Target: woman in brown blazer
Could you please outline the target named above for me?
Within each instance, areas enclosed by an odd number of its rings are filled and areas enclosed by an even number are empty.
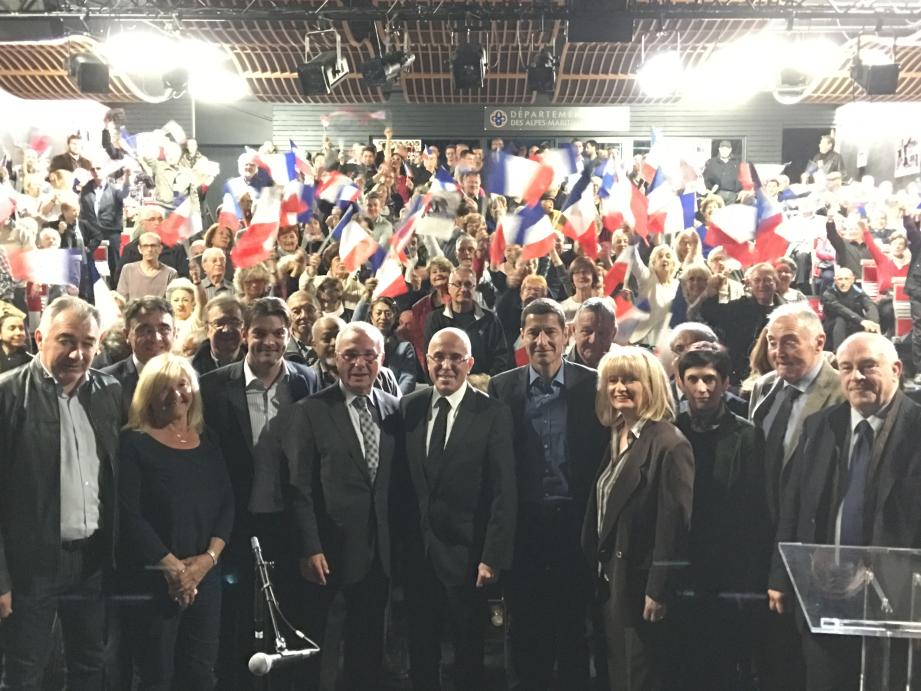
[[[601,464],[594,491],[590,496],[583,531],[583,547],[598,571],[600,612],[607,641],[607,667],[612,691],[650,691],[669,688],[669,602],[674,591],[675,581],[687,559],[687,544],[693,493],[694,460],[690,444],[672,422],[675,413],[667,376],[660,362],[645,348],[616,346],[600,361],[596,410],[600,423],[611,428],[611,443]]]

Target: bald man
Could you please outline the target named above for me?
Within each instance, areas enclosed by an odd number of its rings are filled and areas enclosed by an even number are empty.
[[[835,273],[834,286],[825,291],[821,297],[825,315],[825,328],[833,348],[838,347],[849,335],[863,331],[879,334],[879,315],[877,307],[867,294],[854,285],[855,279],[854,273],[849,268],[839,267]]]
[[[921,548],[921,501],[921,408],[898,390],[902,367],[893,344],[879,334],[861,333],[848,337],[837,350],[841,389],[847,401],[823,410],[807,418],[792,462],[790,481],[785,489],[776,539],[780,542],[798,542],[816,544]],[[859,638],[810,634],[802,616],[797,616],[806,665],[807,689],[858,689],[860,674],[861,642]],[[777,612],[794,606],[793,591],[779,552],[775,550],[769,582],[770,607]],[[892,673],[891,688],[905,688],[905,648],[895,645],[893,651]],[[882,652],[878,650],[867,658],[879,661]],[[898,589],[893,589],[889,596],[898,597]],[[847,561],[846,551],[840,558]]]
[[[517,497],[511,414],[506,405],[478,391],[466,382],[474,363],[470,340],[465,331],[448,327],[435,334],[428,345],[427,364],[433,387],[410,394],[400,402],[405,426],[409,481],[404,487],[411,499],[400,504],[411,508],[404,534],[408,535],[407,594],[410,616],[410,647],[413,688],[434,691],[440,689],[441,631],[449,624],[455,651],[455,689],[474,691],[484,688],[483,646],[488,605],[485,586],[498,580],[501,571],[511,567],[517,508]]]

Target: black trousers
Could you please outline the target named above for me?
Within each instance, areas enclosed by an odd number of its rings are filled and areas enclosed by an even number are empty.
[[[476,588],[473,574],[470,583],[460,586],[446,586],[438,578],[428,558],[406,573],[406,593],[409,615],[410,656],[412,687],[418,691],[437,691],[441,689],[440,672],[442,634],[446,623],[449,627],[454,648],[454,688],[458,691],[481,691],[485,686],[484,661],[484,640],[488,619],[488,602],[485,588]]]
[[[917,300],[913,298],[910,301],[910,313],[912,321],[911,340],[911,347],[912,359],[915,373],[921,373],[921,300]]]
[[[249,516],[251,530],[234,537],[223,553],[220,566],[223,578],[218,675],[220,691],[244,691],[263,687],[248,671],[248,661],[255,652],[274,652],[274,636],[264,607],[262,592],[255,587],[254,559],[249,539],[254,535],[259,539],[264,560],[273,563],[270,574],[275,594],[284,615],[296,627],[313,639],[314,630],[305,628],[304,599],[306,584],[299,575],[290,525],[286,526],[283,513]],[[294,665],[271,671],[271,691],[294,689],[313,690],[303,682],[302,668]],[[289,631],[283,631],[290,649],[304,647]],[[256,641],[256,628],[262,631],[262,643]],[[256,616],[261,613],[263,621],[259,624]]]
[[[759,626],[758,637],[760,644],[755,647],[762,691],[803,691],[806,687],[805,677],[806,675],[802,644],[792,611],[788,610],[782,615],[763,610],[759,617]]]
[[[576,691],[589,688],[589,639],[587,623],[593,590],[588,570],[580,556],[574,555],[572,559],[562,559],[537,563],[519,563],[506,575],[504,590],[509,622],[508,636],[510,675],[522,691],[542,691],[551,687],[555,664],[561,690]]]
[[[140,609],[134,628],[139,681],[139,691],[169,691],[174,688],[210,691],[216,686],[214,670],[217,659],[221,612],[221,594],[219,573],[212,573],[199,584],[198,593],[192,605],[182,611],[168,596],[165,588]]]
[[[6,659],[0,689],[7,691],[39,691],[42,687],[43,674],[54,638],[52,634],[55,620],[59,619],[63,635],[67,674],[68,691],[98,691],[103,688],[104,658],[105,605],[102,596],[102,546],[98,540],[89,540],[76,550],[61,549],[58,573],[53,576],[34,576],[29,583],[14,583],[12,591],[13,613],[0,627]]]
[[[361,581],[348,584],[337,582],[333,573],[325,586],[306,583],[307,618],[307,633],[321,648],[321,654],[313,658],[300,669],[301,678],[306,677],[305,689],[319,689],[321,663],[324,656],[333,655],[338,658],[338,649],[324,649],[324,636],[331,604],[339,593],[343,595],[345,610],[343,645],[343,683],[341,688],[345,691],[373,691],[382,688],[382,669],[384,642],[384,615],[389,589],[389,581],[380,564],[376,558],[371,568]]]

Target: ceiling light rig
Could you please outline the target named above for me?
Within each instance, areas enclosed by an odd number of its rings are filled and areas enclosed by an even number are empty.
[[[381,88],[392,82],[397,81],[402,73],[409,72],[417,56],[409,50],[409,41],[408,34],[403,34],[403,46],[399,49],[391,49],[390,42],[391,35],[395,38],[394,43],[400,44],[400,31],[392,26],[384,31],[384,40],[381,41],[380,34],[376,32],[379,56],[367,60],[359,69],[362,74],[364,83],[371,88]]]
[[[305,33],[305,62],[297,70],[300,83],[303,93],[308,96],[329,95],[335,87],[345,79],[350,73],[350,67],[347,57],[342,53],[341,38],[337,31],[330,28]],[[310,36],[325,33],[335,33],[336,49],[324,51],[311,59],[310,54]]]

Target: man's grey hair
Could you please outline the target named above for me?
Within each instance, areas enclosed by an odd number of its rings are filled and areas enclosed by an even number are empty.
[[[472,345],[468,334],[464,331],[455,327],[445,327],[436,332],[430,341],[429,348],[431,348],[431,343],[439,336],[445,334],[451,334],[460,339],[463,343],[468,356],[472,356]]]
[[[320,316],[314,323],[312,327],[312,337],[317,340],[318,334],[323,325],[329,321],[335,322],[339,333],[347,326],[347,322],[338,317],[330,316]]]
[[[363,334],[372,340],[378,349],[380,354],[383,355],[385,346],[385,340],[381,331],[371,324],[364,322],[351,322],[341,328],[336,338],[336,351],[339,352],[342,340],[356,333]]]
[[[207,261],[211,257],[218,256],[225,257],[224,252],[221,248],[215,247],[206,248],[202,254],[202,262]]]
[[[581,303],[575,314],[574,319],[578,319],[582,312],[591,312],[599,318],[599,321],[611,324],[616,324],[616,315],[614,309],[607,300],[599,297],[591,297]]]
[[[847,337],[839,346],[836,351],[836,356],[840,357],[841,353],[846,349],[855,343],[861,341],[867,341],[869,346],[877,353],[887,358],[888,362],[896,362],[900,360],[896,347],[893,342],[881,334],[866,332],[858,332]]]
[[[767,324],[767,328],[770,329],[778,319],[791,317],[796,319],[798,329],[808,331],[812,336],[817,336],[824,333],[823,325],[817,314],[807,302],[795,302],[785,304],[776,308],[770,313]]]
[[[47,334],[51,327],[53,320],[66,311],[72,311],[76,312],[76,316],[82,320],[93,319],[99,327],[102,324],[100,314],[97,308],[80,298],[73,296],[61,296],[48,305],[42,314],[39,326],[37,330],[43,335]]]

